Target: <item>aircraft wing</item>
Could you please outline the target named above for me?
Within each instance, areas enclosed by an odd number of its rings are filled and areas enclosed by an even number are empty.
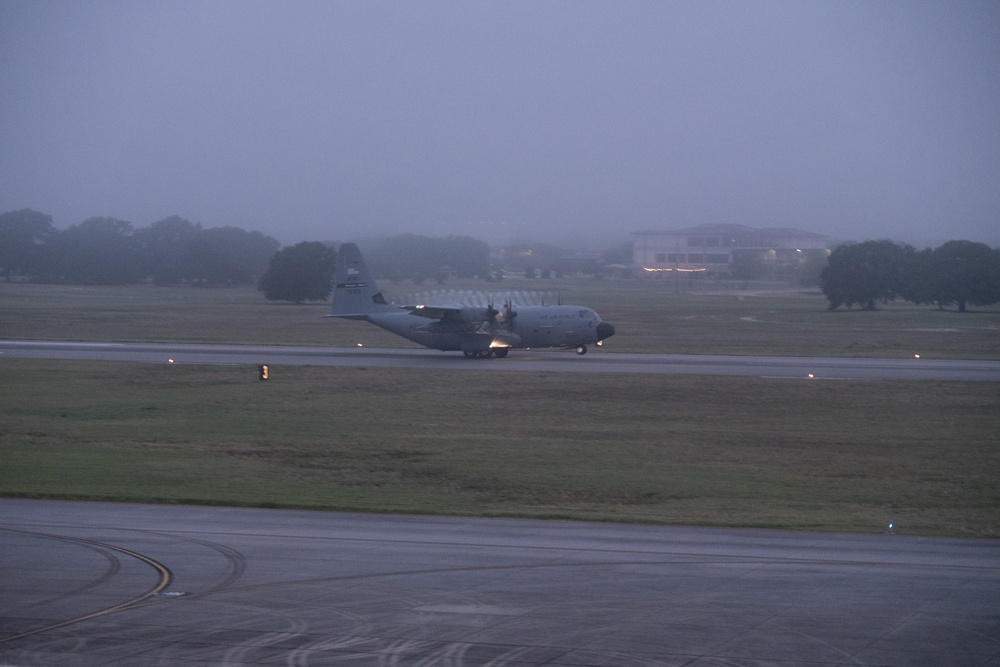
[[[430,319],[439,320],[444,320],[454,318],[459,318],[463,307],[455,306],[429,305],[421,304],[419,305],[409,305],[401,306],[402,309],[407,310],[412,314]]]

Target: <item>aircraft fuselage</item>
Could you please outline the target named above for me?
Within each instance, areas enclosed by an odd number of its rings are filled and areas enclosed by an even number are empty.
[[[598,343],[613,333],[611,326],[603,322],[596,312],[589,308],[578,306],[559,305],[555,306],[522,306],[517,308],[511,323],[490,330],[490,314],[486,308],[463,308],[462,317],[446,317],[435,321],[402,310],[371,313],[365,319],[373,324],[426,347],[443,351],[484,352],[491,349],[510,348],[575,348]]]

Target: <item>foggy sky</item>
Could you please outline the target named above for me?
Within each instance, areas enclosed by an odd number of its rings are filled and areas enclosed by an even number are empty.
[[[466,234],[495,243],[517,237],[600,248],[628,240],[632,231],[718,223],[794,227],[855,240],[887,237],[923,246],[958,237],[1000,245],[1000,4],[991,1],[789,2],[634,1],[525,2],[328,2],[0,0],[0,212],[29,207],[52,215],[60,229],[93,216],[114,216],[144,227],[173,213],[208,227],[234,225],[271,234],[287,244],[305,240],[350,240],[379,233]]]

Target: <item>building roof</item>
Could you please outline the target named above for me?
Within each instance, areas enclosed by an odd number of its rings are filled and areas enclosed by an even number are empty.
[[[825,235],[792,228],[757,228],[736,224],[704,224],[686,228],[669,230],[646,230],[633,232],[633,235],[687,235],[691,234],[710,235],[746,234],[746,233],[779,235],[785,237],[825,239],[830,238]]]

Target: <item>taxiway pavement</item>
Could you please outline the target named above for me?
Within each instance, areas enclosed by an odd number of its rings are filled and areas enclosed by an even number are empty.
[[[932,539],[893,534],[847,535],[505,520],[362,515],[315,512],[0,499],[0,664],[101,666],[166,665],[300,665],[601,666],[900,665],[1000,665],[1000,542],[993,540]]]

